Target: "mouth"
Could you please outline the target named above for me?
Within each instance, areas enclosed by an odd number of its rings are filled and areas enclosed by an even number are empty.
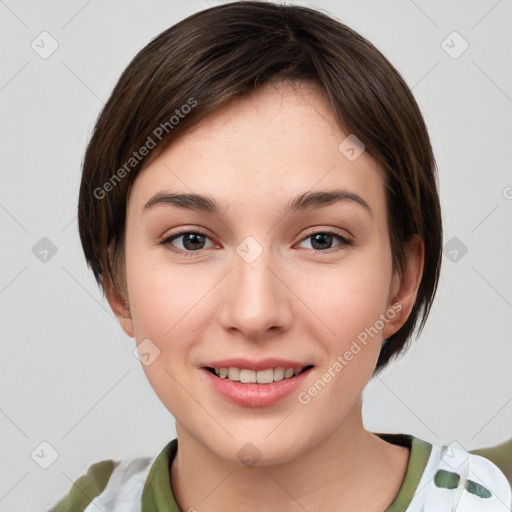
[[[283,362],[251,363],[247,361],[237,363],[242,367],[236,366],[233,360],[230,365],[220,366],[206,366],[201,368],[207,383],[222,397],[239,406],[252,408],[267,407],[272,406],[296,392],[305,385],[306,380],[313,369],[314,365],[298,366],[287,365],[283,366],[272,366]],[[253,368],[243,368],[252,364]]]
[[[289,367],[287,368],[282,366],[273,368],[272,367],[261,370],[254,370],[245,368],[231,367],[205,367],[205,369],[218,378],[240,383],[245,384],[272,384],[272,383],[291,379],[308,371],[313,368],[313,364],[299,367]]]

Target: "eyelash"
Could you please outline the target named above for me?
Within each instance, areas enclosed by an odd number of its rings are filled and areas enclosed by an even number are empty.
[[[183,230],[170,235],[160,242],[160,245],[164,245],[172,252],[187,257],[196,257],[203,251],[208,249],[201,249],[194,251],[177,249],[170,243],[184,234],[198,234],[207,238],[211,238],[204,231],[195,229],[196,230]],[[336,247],[324,250],[312,249],[307,249],[308,251],[312,251],[315,253],[328,253],[335,252],[349,246],[354,245],[354,241],[353,240],[341,235],[337,230],[327,228],[322,230],[316,231],[309,234],[301,240],[301,242],[318,234],[326,234],[334,236],[341,243]]]

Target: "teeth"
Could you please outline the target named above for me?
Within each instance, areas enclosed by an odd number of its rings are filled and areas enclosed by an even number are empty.
[[[245,383],[255,383],[256,381],[256,372],[251,370],[244,369],[240,369],[240,382]]]
[[[240,379],[240,371],[238,368],[230,367],[228,370],[228,379],[230,380],[239,381]]]
[[[299,374],[303,369],[304,367],[289,368],[279,367],[274,369],[270,368],[265,370],[256,371],[245,369],[241,369],[233,367],[227,368],[223,368],[215,367],[214,370],[216,375],[222,378],[226,378],[233,381],[238,381],[244,383],[252,383],[267,384],[287,379]]]
[[[285,369],[286,368],[281,367],[277,367],[279,368],[274,369],[274,377],[273,375],[274,381],[279,381],[284,379]]]
[[[294,372],[294,368],[289,368],[288,370],[287,368],[284,374],[284,378],[289,378],[293,376]]]
[[[256,375],[256,379],[258,383],[263,384],[265,384],[273,382],[273,373],[274,375],[273,369],[267,369],[269,370],[258,371]]]

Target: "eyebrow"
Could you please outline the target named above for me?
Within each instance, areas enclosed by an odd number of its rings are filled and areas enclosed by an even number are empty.
[[[293,212],[319,209],[336,203],[350,201],[360,205],[366,209],[371,215],[372,211],[368,204],[362,197],[355,193],[342,189],[335,189],[335,190],[311,192],[306,192],[295,197],[283,208],[281,214],[286,215]],[[228,210],[228,207],[221,207],[217,201],[211,197],[192,193],[188,194],[184,193],[159,192],[147,201],[143,208],[143,213],[149,209],[157,205],[168,205],[184,209],[189,209],[209,213],[218,216],[225,216]]]

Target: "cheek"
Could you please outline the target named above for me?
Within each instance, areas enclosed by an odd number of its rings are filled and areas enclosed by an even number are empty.
[[[143,364],[143,369],[151,386],[172,414],[187,410],[188,394],[181,391],[190,377],[191,358],[194,353],[194,348],[205,335],[198,332],[205,324],[207,303],[204,299],[209,284],[198,278],[197,271],[193,273],[191,265],[185,270],[181,268],[174,268],[134,257],[132,267],[127,263],[127,274],[129,278],[129,291],[134,303],[132,314],[134,325],[136,344],[145,343],[155,355],[154,360],[149,364]]]
[[[391,257],[387,258],[383,251],[380,256],[376,257],[371,254],[355,258],[353,262],[328,271],[320,269],[316,274],[315,279],[308,279],[304,281],[301,289],[298,293],[318,316],[342,344],[356,337],[361,331],[374,325],[380,315],[386,312],[391,280]]]
[[[210,293],[219,279],[207,269],[200,271],[193,265],[173,265],[168,262],[164,253],[155,256],[156,252],[140,249],[134,245],[132,252],[127,253],[126,270],[136,340],[137,344],[148,338],[159,350],[158,366],[165,368],[183,367],[193,353],[193,348],[205,335],[201,330],[213,320],[209,317],[213,311]],[[146,372],[156,371],[152,366],[145,368]]]
[[[126,267],[135,331],[135,337],[138,343],[145,338],[152,338],[166,350],[171,339],[174,351],[200,335],[199,330],[216,310],[212,301],[222,286],[219,274],[213,268],[203,265],[173,265],[165,261],[165,254],[156,257],[134,245],[128,253]],[[296,312],[301,309],[311,321],[303,325],[312,328],[315,318],[338,339],[346,341],[356,336],[363,330],[373,325],[381,313],[385,312],[391,277],[391,257],[389,248],[382,244],[371,251],[366,250],[348,258],[345,263],[334,266],[324,264],[300,266],[295,269],[284,279],[293,283],[294,294],[300,299],[296,303]],[[299,323],[307,320],[298,318]]]
[[[176,337],[176,333],[183,331],[185,326],[190,329],[191,320],[197,320],[202,311],[201,298],[205,293],[208,283],[198,279],[189,271],[178,270],[164,267],[160,268],[154,267],[143,271],[135,270],[130,283],[130,292],[134,298],[134,309],[133,313],[137,340],[142,336],[152,336],[163,344],[168,340]]]
[[[321,327],[310,332],[312,339],[316,339],[323,347],[324,353],[316,380],[303,389],[298,396],[299,403],[306,404],[311,417],[320,417],[325,414],[325,410],[330,410],[329,419],[326,424],[338,424],[360,395],[371,378],[379,356],[382,344],[382,316],[387,310],[388,283],[390,278],[382,266],[375,263],[373,269],[366,266],[360,270],[352,267],[345,272],[338,271],[337,275],[323,280],[323,286],[308,288],[310,301],[322,322],[314,322]],[[322,324],[328,328],[321,331]]]

